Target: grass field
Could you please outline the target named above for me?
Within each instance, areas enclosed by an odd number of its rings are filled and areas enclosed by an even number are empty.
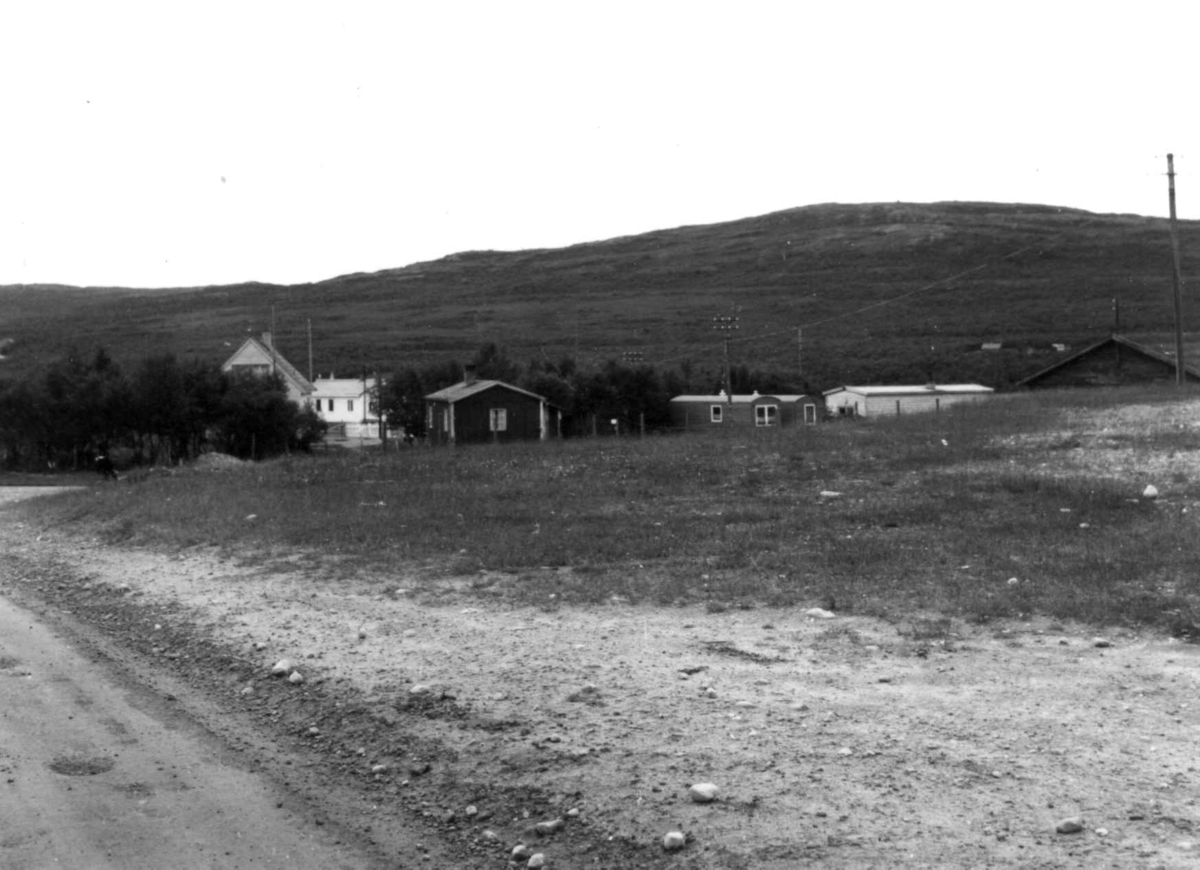
[[[888,420],[841,422],[793,430],[647,438],[574,440],[557,443],[301,456],[216,470],[155,471],[42,503],[47,520],[96,532],[111,543],[173,548],[217,546],[245,559],[263,560],[299,551],[315,565],[410,586],[421,578],[470,578],[484,571],[510,574],[510,582],[486,591],[546,607],[621,598],[664,605],[705,600],[712,609],[797,604],[893,618],[955,616],[980,621],[1035,613],[1096,623],[1156,625],[1186,635],[1200,619],[1200,556],[1195,545],[1200,508],[1200,401],[1170,391],[1150,396],[1134,392],[1023,394],[946,412]],[[1147,483],[1160,489],[1157,500],[1141,497]]]

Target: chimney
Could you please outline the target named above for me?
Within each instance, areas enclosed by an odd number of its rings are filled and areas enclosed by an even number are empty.
[[[476,381],[476,368],[474,364],[469,364],[464,366],[464,386],[472,386]]]
[[[272,336],[271,332],[262,332],[262,341],[265,346],[273,349],[272,340]]]

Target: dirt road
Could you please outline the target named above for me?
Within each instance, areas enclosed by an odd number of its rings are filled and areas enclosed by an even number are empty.
[[[269,780],[247,770],[245,760],[172,709],[171,701],[87,659],[33,616],[0,597],[0,865],[11,870],[63,868],[127,870],[173,868],[357,868],[371,866],[372,860],[289,808],[289,795]]]
[[[0,867],[12,870],[55,868],[86,870],[138,870],[236,868],[299,868],[352,870],[389,866],[338,828],[313,822],[320,818],[306,801],[252,769],[254,758],[216,738],[185,712],[165,680],[97,654],[96,646],[79,644],[62,630],[52,630],[45,621],[0,596]],[[37,489],[5,490],[6,501],[40,494]]]
[[[800,608],[712,611],[702,607],[640,607],[618,600],[597,607],[518,607],[505,596],[517,576],[355,575],[308,553],[226,555],[205,547],[167,554],[110,547],[97,539],[14,525],[0,539],[12,556],[0,569],[0,588],[69,615],[180,686],[170,691],[231,745],[297,789],[343,795],[327,802],[329,822],[381,844],[399,843],[416,823],[437,867],[504,868],[515,844],[531,844],[555,868],[611,867],[782,870],[798,866],[840,867],[1185,868],[1200,860],[1200,790],[1195,737],[1200,723],[1200,647],[1158,635],[1029,619],[981,626],[912,614],[889,621],[854,614],[812,619]],[[299,685],[269,676],[272,663],[286,656],[305,678]],[[720,786],[716,802],[692,803],[687,786],[700,781]],[[672,829],[688,835],[684,851],[665,854],[660,841]],[[423,852],[409,838],[389,852],[409,859]],[[1071,816],[1083,821],[1078,833],[1059,833],[1056,825]],[[205,698],[221,705],[221,717],[204,717]],[[562,822],[540,834],[537,822]]]

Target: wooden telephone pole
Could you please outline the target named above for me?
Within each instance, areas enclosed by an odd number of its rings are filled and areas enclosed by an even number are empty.
[[[712,325],[713,329],[723,333],[726,392],[727,403],[732,403],[732,378],[729,353],[729,334],[738,329],[738,316],[714,316]]]
[[[1182,282],[1179,245],[1176,215],[1176,202],[1173,161],[1173,154],[1167,154],[1169,187],[1169,221],[1173,260],[1173,296],[1175,327],[1176,365],[1176,385],[1182,387],[1185,382],[1185,367],[1182,316]]]

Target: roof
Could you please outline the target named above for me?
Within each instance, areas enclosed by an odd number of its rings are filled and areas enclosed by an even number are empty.
[[[1018,382],[1017,386],[1026,386],[1061,368],[1109,344],[1118,344],[1174,368],[1176,364],[1176,346],[1174,333],[1142,333],[1133,335],[1112,334],[1089,345],[1053,364]],[[1200,333],[1184,334],[1184,371],[1193,377],[1200,378]]]
[[[825,391],[824,395],[828,396],[834,393],[845,391],[857,393],[866,396],[901,396],[924,395],[973,394],[981,394],[995,392],[993,388],[977,384],[928,384],[926,385],[898,386],[844,386]]]
[[[782,402],[796,402],[807,397],[807,394],[755,394],[736,394],[729,396],[725,394],[711,395],[682,395],[674,397],[669,401],[682,403],[689,402],[704,403],[749,404],[764,399],[775,399]]]
[[[358,396],[364,393],[364,381],[360,379],[338,378],[318,378],[312,382],[314,389],[314,396],[320,397],[333,396]],[[367,377],[366,382],[366,389],[371,390],[376,386],[374,377]]]
[[[498,380],[476,380],[471,383],[464,381],[429,394],[425,397],[427,401],[439,401],[453,404],[459,401],[497,387],[529,397],[550,404],[547,399],[534,393]]]
[[[223,370],[228,370],[234,360],[248,348],[253,348],[272,361],[275,369],[286,379],[294,383],[300,391],[305,394],[311,393],[314,389],[314,385],[270,345],[252,337],[247,339],[228,359],[222,367]]]

